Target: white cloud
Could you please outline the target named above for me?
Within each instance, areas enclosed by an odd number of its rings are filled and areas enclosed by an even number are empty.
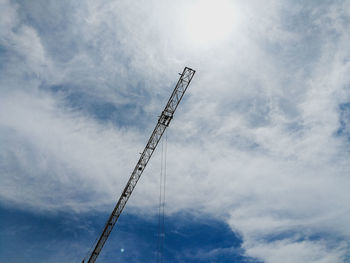
[[[333,263],[344,262],[344,256],[346,252],[345,244],[342,244],[335,248],[331,249],[327,248],[327,245],[323,242],[316,242],[304,241],[298,242],[291,240],[285,240],[281,241],[272,242],[267,244],[259,244],[251,248],[247,248],[247,252],[252,255],[260,258],[264,258],[267,262],[276,263],[282,261],[288,263],[296,262],[329,263]]]
[[[77,91],[117,105],[132,104],[143,105],[150,122],[157,120],[148,116],[159,113],[170,90],[169,83],[176,83],[176,73],[186,64],[198,70],[169,130],[167,210],[171,213],[181,210],[209,213],[224,220],[243,237],[246,253],[269,262],[346,262],[345,255],[349,251],[347,242],[334,240],[348,240],[350,235],[349,212],[347,206],[350,165],[349,158],[349,141],[345,135],[339,134],[341,110],[339,105],[349,101],[349,35],[348,31],[349,9],[339,4],[322,3],[318,6],[271,1],[244,3],[238,0],[234,4],[238,24],[229,39],[210,47],[189,44],[181,24],[185,2],[152,3],[119,1],[113,2],[93,1],[82,3],[78,9],[75,5],[60,6],[68,17],[69,25],[55,25],[56,32],[45,36],[32,25],[22,23],[17,13],[26,11],[2,1],[1,29],[2,43],[14,56],[23,57],[23,61],[7,57],[8,63],[2,65],[0,116],[1,148],[0,153],[1,185],[0,198],[4,201],[41,209],[66,209],[81,210],[105,208],[115,202],[113,196],[121,191],[153,124],[148,124],[147,131],[129,127],[119,128],[107,122],[99,122],[86,113],[70,109],[65,100],[65,92],[52,94],[44,88],[53,84],[65,85],[69,92]],[[128,206],[136,211],[149,211],[157,202],[157,183],[159,170],[156,153],[135,191]],[[270,241],[269,236],[294,232],[298,238],[292,239],[288,234],[277,241]],[[152,99],[145,102],[141,92],[149,94]],[[31,16],[46,17],[45,13],[35,13]],[[320,239],[311,239],[319,234],[325,234]],[[345,119],[344,123],[348,129],[350,121]]]
[[[140,136],[130,129],[128,131],[114,128],[110,125],[104,126],[73,111],[64,111],[57,105],[57,101],[46,94],[31,91],[31,92],[12,93],[0,99],[1,103],[1,117],[2,149],[1,153],[2,167],[2,176],[1,193],[2,199],[43,209],[60,208],[68,208],[76,210],[81,210],[105,204],[108,196],[111,201],[111,196],[120,191],[125,181],[125,177],[114,176],[121,173],[128,174],[132,164],[131,160],[137,158],[137,154],[130,149],[140,147]],[[99,197],[94,196],[97,190]]]

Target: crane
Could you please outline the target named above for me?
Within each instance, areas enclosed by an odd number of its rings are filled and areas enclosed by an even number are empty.
[[[114,209],[109,217],[101,234],[97,242],[89,256],[87,263],[94,263],[99,255],[113,228],[124,208],[135,187],[160,140],[164,132],[169,125],[172,119],[177,107],[183,96],[196,71],[186,66],[180,76],[180,77],[164,109],[158,119],[158,121],[136,165],[120,197]],[[84,263],[85,257],[82,262]]]

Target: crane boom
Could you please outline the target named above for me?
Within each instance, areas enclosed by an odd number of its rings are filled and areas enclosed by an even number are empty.
[[[104,229],[88,259],[88,263],[94,263],[102,249],[112,230],[136,185],[159,142],[165,130],[169,125],[173,117],[175,111],[183,96],[195,73],[195,70],[185,67],[164,109],[161,114],[155,127],[130,177],[114,209],[105,225]]]

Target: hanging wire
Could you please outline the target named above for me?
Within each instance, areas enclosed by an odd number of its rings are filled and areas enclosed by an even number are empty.
[[[161,211],[162,193],[162,189],[163,171],[163,160],[164,144],[162,139],[161,144],[161,162],[160,169],[159,188],[159,194],[158,213],[158,222],[157,237],[157,241],[156,262],[159,263],[160,261],[160,245],[161,241],[160,237],[161,231]]]
[[[162,140],[161,145],[161,161],[160,174],[159,195],[158,218],[158,225],[157,248],[157,263],[162,263],[163,261],[163,255],[165,236],[165,201],[166,179],[166,171],[167,149],[167,131],[165,131],[165,138]]]
[[[167,166],[167,130],[165,133],[164,159],[163,176],[163,191],[162,214],[162,235],[161,252],[162,250],[161,257],[161,263],[163,262],[163,254],[165,239],[165,211],[166,185]]]

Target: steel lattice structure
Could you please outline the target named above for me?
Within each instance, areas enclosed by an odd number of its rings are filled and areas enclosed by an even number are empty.
[[[195,70],[185,67],[170,97],[170,98],[161,114],[155,127],[148,141],[144,150],[131,175],[129,180],[122,193],[116,205],[107,222],[101,235],[89,257],[88,263],[94,263],[96,260],[110,234],[113,228],[124,208],[135,187],[160,140],[164,132],[169,125],[172,119],[177,107],[183,96],[195,73]]]

